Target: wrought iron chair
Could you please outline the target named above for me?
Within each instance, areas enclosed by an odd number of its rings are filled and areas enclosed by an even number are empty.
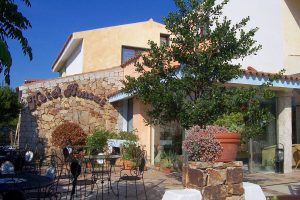
[[[132,161],[136,164],[131,168],[129,169],[124,166],[120,171],[120,176],[118,181],[117,182],[117,188],[118,192],[117,195],[119,199],[120,197],[119,184],[121,181],[125,181],[125,187],[126,191],[125,194],[125,198],[127,198],[128,194],[127,190],[128,186],[127,187],[128,182],[134,182],[135,185],[136,199],[138,199],[138,192],[137,185],[137,181],[141,181],[142,182],[144,191],[145,197],[147,200],[147,195],[145,186],[144,179],[143,177],[146,163],[145,155],[145,151],[141,151],[143,152],[136,158]]]
[[[35,153],[30,149],[29,149],[24,152],[24,164],[22,170],[23,171],[33,173],[37,173],[37,163],[36,161],[37,157]]]
[[[101,155],[99,156],[104,156],[104,158],[100,158],[96,156],[93,157],[95,158],[90,158],[89,157],[88,162],[91,163],[91,170],[92,176],[94,179],[99,181],[99,185],[96,185],[101,187],[101,199],[105,198],[104,197],[105,187],[106,184],[108,196],[110,194],[110,190],[112,190],[111,179],[112,167],[114,163],[111,162],[113,161],[109,159],[109,155],[105,156],[106,155]],[[98,192],[97,190],[97,196],[96,196],[98,199]],[[96,189],[99,190],[99,188]]]
[[[72,153],[73,149],[70,147],[65,147],[62,149],[63,163],[63,173],[65,177],[71,176],[70,175],[70,167],[71,163],[74,159]]]
[[[91,167],[88,167],[89,161],[88,159],[82,159],[81,161],[75,160],[72,161],[70,167],[71,175],[70,180],[70,184],[73,188],[68,187],[68,195],[70,192],[70,199],[76,198],[85,198],[89,196],[94,190],[95,184],[97,189],[96,194],[97,197],[98,193],[97,180],[96,178],[92,172],[92,171]],[[90,188],[90,190],[87,189]]]
[[[58,187],[62,172],[62,162],[60,158],[56,155],[49,155],[51,156],[46,156],[38,160],[37,169],[39,174],[50,178],[53,179],[53,180],[50,185],[45,188],[40,188],[36,190],[25,192],[26,199],[50,199],[54,198],[56,199],[60,199],[61,195],[58,191]]]
[[[77,181],[78,177],[81,173],[81,166],[77,160],[73,160],[75,161],[72,161],[70,165],[70,169],[71,175],[72,175],[70,180],[72,184],[71,192],[70,195],[70,199],[73,199],[76,191]],[[68,190],[69,192],[69,187]]]

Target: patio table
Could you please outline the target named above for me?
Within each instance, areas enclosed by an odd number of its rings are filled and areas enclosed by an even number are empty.
[[[245,200],[266,200],[266,198],[260,186],[256,184],[248,182],[243,182],[243,185],[245,193]]]
[[[53,183],[53,179],[49,177],[39,175],[35,174],[25,173],[19,173],[17,174],[1,174],[0,177],[0,193],[13,190],[20,190],[22,191],[34,189],[38,189],[45,188],[49,186]]]
[[[193,189],[189,189],[185,188],[187,189],[175,189],[167,190],[163,196],[162,200],[187,200],[185,199],[192,200],[202,200],[202,196],[199,190]]]
[[[87,155],[83,157],[87,159],[100,160],[106,160],[110,161],[111,166],[112,165],[115,165],[116,160],[122,157],[119,155]]]

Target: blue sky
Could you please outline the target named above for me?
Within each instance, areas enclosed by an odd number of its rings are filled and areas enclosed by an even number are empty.
[[[14,41],[9,41],[9,46],[13,60],[13,64],[11,70],[11,87],[14,88],[23,84],[24,80],[35,79],[45,79],[59,76],[58,74],[51,71],[52,64],[70,33],[85,30],[117,25],[137,22],[141,21],[145,21],[151,18],[159,22],[163,22],[162,18],[176,8],[172,0],[93,0],[31,0],[32,7],[28,8],[21,5],[21,1],[16,1],[20,6],[20,11],[31,21],[32,28],[24,32],[33,50],[33,60],[29,61],[28,57],[23,55],[20,45]],[[2,74],[0,80],[4,80]]]

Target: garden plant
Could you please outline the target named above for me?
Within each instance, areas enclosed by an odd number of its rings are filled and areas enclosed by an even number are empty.
[[[79,125],[75,123],[67,121],[56,127],[56,128],[52,134],[51,137],[52,135],[51,141],[53,145],[58,147],[63,148],[67,146],[75,147],[76,146],[84,146],[86,143],[86,139],[87,135]]]

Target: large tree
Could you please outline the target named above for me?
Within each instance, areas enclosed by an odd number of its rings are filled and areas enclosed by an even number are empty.
[[[240,64],[232,60],[242,59],[257,52],[261,48],[253,38],[258,28],[254,28],[247,31],[244,29],[247,24],[249,17],[242,19],[239,23],[233,24],[231,20],[223,16],[222,11],[223,7],[229,2],[226,0],[216,5],[216,0],[175,0],[178,10],[169,14],[164,20],[166,27],[171,33],[171,45],[159,45],[152,41],[149,42],[150,46],[150,51],[142,55],[142,58],[135,63],[136,69],[141,75],[136,78],[127,76],[124,82],[126,92],[135,94],[140,98],[142,102],[151,105],[151,110],[148,111],[150,118],[148,122],[163,124],[170,121],[178,121],[184,128],[188,128],[194,125],[204,126],[215,121],[219,117],[225,113],[238,112],[244,109],[243,114],[243,118],[244,122],[253,128],[259,127],[258,133],[266,123],[261,123],[262,119],[266,121],[270,120],[268,109],[261,107],[261,103],[262,99],[273,96],[264,88],[240,88],[226,87],[225,83],[241,75]],[[174,65],[175,61],[179,62],[179,65]]]
[[[17,40],[20,44],[22,48],[24,55],[28,55],[29,59],[32,60],[32,50],[28,43],[28,40],[23,35],[23,31],[31,27],[29,20],[25,17],[23,15],[18,9],[18,5],[16,4],[14,0],[0,0],[0,75],[4,71],[5,82],[9,85],[10,83],[10,69],[12,65],[12,59],[7,41],[10,39]],[[27,7],[31,7],[30,0],[21,0]]]
[[[17,117],[19,113],[21,108],[21,104],[19,102],[18,95],[15,91],[11,90],[8,86],[0,86],[0,127],[4,125],[7,126],[15,127],[17,122]]]

